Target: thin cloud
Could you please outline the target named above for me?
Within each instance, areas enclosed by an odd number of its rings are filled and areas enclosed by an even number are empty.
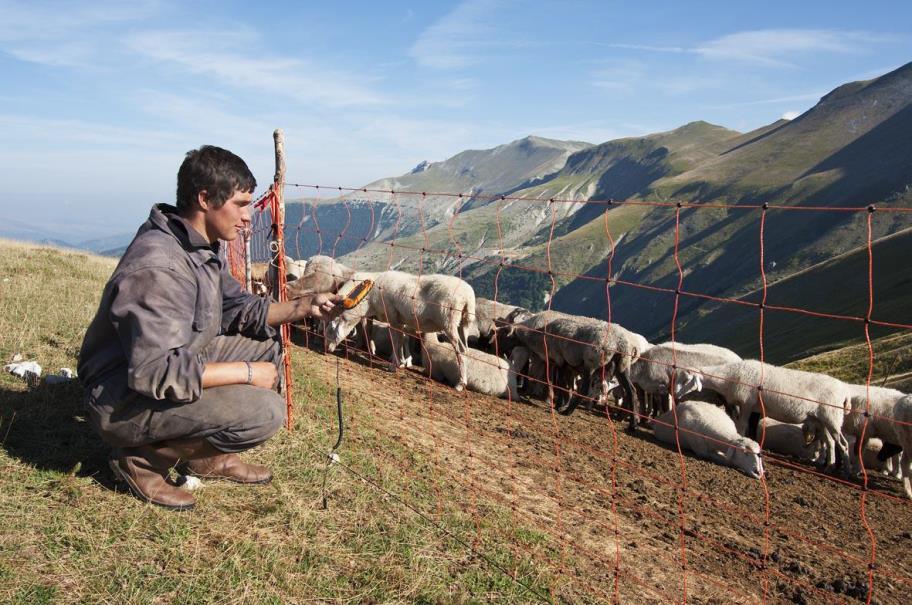
[[[722,61],[744,62],[773,67],[798,67],[789,58],[800,54],[823,53],[855,54],[865,52],[873,45],[897,42],[899,38],[893,35],[862,31],[807,29],[769,29],[744,31],[729,34],[704,42],[692,47],[664,46],[641,44],[612,43],[603,45],[613,48],[651,52],[681,54],[693,54],[706,59]]]
[[[740,32],[724,36],[697,46],[693,51],[705,58],[746,62],[779,67],[796,67],[785,58],[802,53],[861,53],[865,47],[883,40],[887,38],[868,32],[803,29],[772,29]]]
[[[433,69],[446,70],[462,69],[481,62],[485,57],[484,51],[489,51],[493,48],[508,46],[524,46],[519,42],[506,40],[502,24],[494,26],[494,14],[504,3],[499,0],[468,0],[423,31],[410,49],[409,54],[420,66]]]
[[[725,81],[717,77],[693,75],[686,76],[682,75],[659,76],[644,63],[633,60],[616,60],[608,62],[604,67],[591,73],[590,85],[613,93],[624,94],[632,94],[636,92],[645,90],[656,91],[670,95],[682,95],[701,90],[720,87],[725,85]]]
[[[792,110],[793,111],[787,111],[782,114],[781,119],[789,120],[790,121],[796,118],[800,115],[801,115],[801,112]]]
[[[255,38],[251,32],[197,31],[148,31],[128,36],[125,40],[127,47],[150,60],[175,65],[191,74],[207,76],[234,87],[268,92],[306,102],[313,102],[332,107],[344,107],[381,104],[389,102],[384,96],[362,83],[362,79],[354,74],[323,68],[305,60],[283,57],[243,54],[231,49],[248,47]]]
[[[611,43],[598,43],[599,46],[604,46],[614,48],[633,50],[642,50],[651,52],[670,53],[682,53],[693,52],[693,50],[684,47],[660,46],[637,44]]]
[[[0,50],[21,61],[55,67],[93,67],[103,48],[111,42],[105,28],[112,26],[147,19],[158,10],[158,2],[142,2],[127,4],[120,2],[103,2],[89,5],[77,2],[64,4],[22,3],[0,0],[0,14],[4,15],[0,23]]]
[[[590,82],[594,87],[611,92],[628,94],[634,92],[645,79],[646,71],[646,66],[638,61],[614,60],[592,73]]]
[[[4,139],[7,143],[15,141],[20,145],[30,147],[39,142],[45,143],[50,142],[57,149],[73,147],[78,149],[90,146],[113,149],[127,147],[135,148],[158,149],[177,140],[178,136],[156,129],[126,128],[93,121],[66,119],[52,119],[10,114],[0,114],[0,128],[4,133]]]
[[[817,101],[826,93],[820,92],[814,92],[803,94],[778,97],[748,101],[722,104],[705,105],[710,109],[729,109],[741,107],[764,105],[771,105],[804,101]]]

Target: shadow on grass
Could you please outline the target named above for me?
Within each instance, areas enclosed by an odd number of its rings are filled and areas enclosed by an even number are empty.
[[[0,448],[11,457],[33,466],[38,469],[61,472],[74,472],[79,476],[90,476],[106,487],[114,487],[113,478],[107,466],[108,450],[86,421],[82,387],[76,382],[60,384],[41,384],[33,389],[26,391],[0,387]]]

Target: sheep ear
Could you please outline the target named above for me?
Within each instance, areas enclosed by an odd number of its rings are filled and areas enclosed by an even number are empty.
[[[498,337],[506,337],[508,338],[513,336],[515,329],[514,324],[508,324],[495,327],[495,332]]]
[[[810,427],[805,424],[802,428],[802,432],[803,434],[805,446],[810,446],[814,442],[816,437],[815,432],[812,431]]]
[[[696,374],[694,375],[695,381],[695,389],[697,392],[701,392],[703,387],[703,385],[702,378],[700,374]]]

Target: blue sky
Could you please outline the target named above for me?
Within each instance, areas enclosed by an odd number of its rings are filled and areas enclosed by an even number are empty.
[[[40,223],[72,234],[72,240],[134,230],[154,202],[173,200],[175,174],[185,151],[205,143],[227,147],[245,158],[262,184],[268,184],[273,171],[271,130],[282,126],[288,141],[289,181],[356,187],[378,178],[404,173],[422,160],[440,161],[464,149],[492,147],[530,134],[594,142],[666,130],[699,118],[743,132],[807,110],[825,93],[844,82],[878,76],[912,60],[912,2],[650,2],[475,0],[460,2],[290,2],[286,3],[216,2],[0,2],[0,171],[6,190],[0,205],[0,220]]]

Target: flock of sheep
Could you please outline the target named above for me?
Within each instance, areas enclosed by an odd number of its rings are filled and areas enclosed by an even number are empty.
[[[849,384],[823,374],[784,368],[742,358],[728,349],[708,344],[652,343],[615,323],[551,311],[534,313],[522,308],[476,297],[471,286],[456,276],[431,274],[418,276],[398,271],[357,272],[326,256],[315,256],[305,262],[287,259],[289,299],[319,291],[345,292],[363,279],[373,279],[374,287],[365,299],[322,329],[330,353],[358,328],[361,345],[373,354],[388,356],[394,367],[411,367],[414,355],[420,355],[422,368],[433,378],[456,387],[503,397],[544,396],[559,414],[571,414],[581,401],[588,409],[614,398],[614,409],[624,409],[633,430],[642,422],[650,422],[658,439],[758,478],[764,473],[759,440],[765,449],[824,465],[829,472],[841,464],[845,476],[862,468],[882,470],[902,479],[905,494],[912,499],[912,456],[902,454],[912,448],[912,396],[892,389]]]

